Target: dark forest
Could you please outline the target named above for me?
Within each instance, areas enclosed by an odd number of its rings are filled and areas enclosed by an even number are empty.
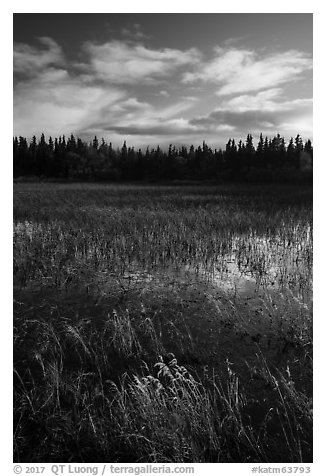
[[[147,147],[145,151],[127,146],[126,142],[119,148],[113,148],[112,144],[96,137],[88,143],[76,137],[72,133],[68,139],[64,135],[54,139],[50,136],[47,142],[43,133],[38,141],[35,135],[29,143],[25,137],[13,137],[13,174],[15,179],[27,177],[50,178],[64,180],[124,181],[169,180],[214,180],[218,181],[237,180],[252,182],[285,182],[311,180],[312,176],[313,148],[310,140],[303,141],[299,134],[288,142],[278,134],[272,138],[265,137],[261,134],[257,146],[254,146],[252,134],[248,134],[246,140],[237,142],[230,138],[224,149],[213,149],[204,142],[200,146],[178,147],[170,145],[166,151],[159,147],[153,148]]]

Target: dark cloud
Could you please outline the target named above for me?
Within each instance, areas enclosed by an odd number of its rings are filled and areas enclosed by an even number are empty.
[[[134,23],[129,27],[125,27],[121,29],[121,36],[123,39],[135,42],[149,40],[151,37],[143,32],[140,24],[136,23]]]
[[[96,128],[104,130],[108,132],[112,132],[117,133],[123,136],[127,135],[146,136],[162,136],[169,135],[171,136],[176,134],[176,132],[179,134],[186,134],[192,131],[194,129],[190,127],[180,127],[176,129],[175,125],[171,124],[166,124],[151,126],[141,126],[134,124],[123,126],[114,126],[99,124],[92,124],[91,128],[96,130]]]
[[[247,128],[248,130],[253,127],[258,128],[256,127],[263,123],[272,126],[278,126],[280,121],[279,115],[272,112],[262,111],[257,110],[236,112],[230,111],[223,110],[219,111],[215,111],[205,117],[191,119],[190,123],[196,126],[207,127],[213,127],[223,125],[228,125],[237,128]]]
[[[214,129],[220,126],[228,126],[233,129],[246,131],[272,128],[274,130],[284,126],[284,124],[295,121],[299,116],[311,116],[312,110],[312,101],[308,99],[289,101],[282,103],[273,102],[274,110],[255,109],[239,110],[231,110],[224,109],[216,110],[205,116],[194,118],[188,122],[192,125],[203,128]]]

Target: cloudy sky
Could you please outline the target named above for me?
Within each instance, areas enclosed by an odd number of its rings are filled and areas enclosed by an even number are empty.
[[[260,132],[271,137],[278,132],[287,139],[299,133],[304,139],[312,137],[312,14],[217,14],[14,14],[14,134],[29,137],[42,134],[55,136],[72,133],[88,141],[96,135],[118,146],[124,141],[135,146],[201,143],[204,139],[210,146],[223,147],[228,138],[244,139],[249,132],[257,139]]]

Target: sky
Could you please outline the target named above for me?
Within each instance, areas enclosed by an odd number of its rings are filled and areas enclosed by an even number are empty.
[[[137,147],[200,144],[203,140],[210,146],[223,148],[229,138],[245,139],[249,132],[257,140],[261,132],[271,138],[279,132],[286,140],[299,134],[305,139],[312,138],[312,59],[313,15],[306,13],[247,13],[113,14],[54,14],[14,13],[13,18],[14,46],[14,135],[30,138],[43,132],[47,137],[73,134],[87,141],[97,136],[120,147],[125,139],[128,145]]]

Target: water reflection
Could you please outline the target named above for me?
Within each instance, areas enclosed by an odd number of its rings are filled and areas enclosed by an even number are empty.
[[[108,277],[107,262],[111,267],[111,275],[125,285],[134,287],[163,286],[175,282],[184,285],[201,282],[209,284],[227,292],[235,292],[241,295],[251,295],[262,289],[277,291],[288,289],[299,296],[312,294],[312,239],[310,226],[292,226],[290,236],[288,228],[283,234],[281,225],[277,233],[273,232],[269,235],[258,236],[253,233],[231,237],[225,252],[219,255],[207,251],[205,260],[202,256],[193,255],[189,253],[189,257],[175,255],[174,260],[168,259],[160,263],[151,261],[151,254],[145,256],[142,252],[146,250],[146,243],[143,244],[144,248],[139,251],[139,257],[130,261],[125,260],[123,254],[119,254],[119,250],[115,250],[112,259],[106,255],[100,255],[98,244],[87,242],[87,246],[79,249],[76,245],[73,249],[73,255],[69,257],[81,266],[88,266],[95,255],[101,264],[96,272],[102,272],[102,282]],[[25,221],[14,224],[14,237],[17,244],[27,238],[30,244],[37,235],[44,244],[44,232],[49,232],[52,240],[52,231],[51,225],[42,224]],[[65,241],[60,234],[61,240],[56,239],[56,246],[59,247],[59,240],[64,253],[69,253]],[[147,246],[155,246],[155,242]]]

